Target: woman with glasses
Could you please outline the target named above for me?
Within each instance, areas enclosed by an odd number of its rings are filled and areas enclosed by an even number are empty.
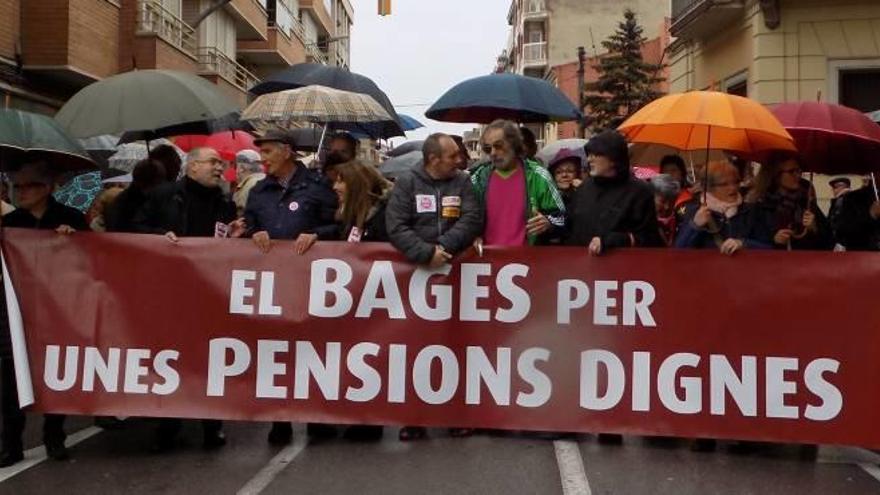
[[[722,254],[731,255],[743,249],[770,249],[773,244],[773,233],[766,214],[766,210],[744,202],[740,189],[740,178],[738,170],[729,162],[725,160],[709,163],[703,172],[708,174],[708,191],[687,205],[675,243],[677,248],[709,248],[718,249]]]
[[[834,244],[832,230],[828,219],[818,207],[812,185],[809,181],[802,179],[802,171],[796,159],[788,157],[775,157],[762,166],[754,181],[753,186],[746,199],[747,202],[765,210],[770,219],[774,234],[773,241],[776,249],[801,250],[831,250]]]

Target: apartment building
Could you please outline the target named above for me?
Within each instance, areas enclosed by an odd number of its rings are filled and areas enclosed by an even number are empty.
[[[532,77],[543,78],[559,85],[561,73],[568,74],[571,64],[578,61],[577,49],[580,45],[586,48],[589,56],[594,57],[601,55],[603,51],[601,43],[613,33],[623,18],[624,11],[628,8],[635,12],[646,37],[651,40],[666,36],[666,20],[669,15],[670,7],[668,0],[629,0],[625,2],[618,0],[513,0],[508,11],[507,20],[511,29],[507,44],[499,57],[495,68],[496,72],[511,72]],[[560,137],[558,126],[551,124],[544,126],[529,126],[538,137],[539,145],[554,141]],[[573,132],[574,127],[566,126],[563,131],[567,136]],[[569,96],[576,104],[578,99],[576,92]]]
[[[4,105],[52,114],[75,92],[94,81],[134,69],[172,69],[195,73],[214,83],[241,104],[247,103],[247,90],[267,75],[294,64],[308,61],[348,66],[348,38],[343,48],[326,42],[337,36],[337,24],[332,14],[335,0],[231,0],[206,17],[202,15],[217,1],[207,0],[0,0],[0,94]],[[348,8],[341,19],[347,36],[353,19],[351,7],[344,1]]]

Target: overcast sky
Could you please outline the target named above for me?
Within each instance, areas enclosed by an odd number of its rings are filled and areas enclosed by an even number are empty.
[[[415,0],[392,0],[392,15],[384,17],[377,15],[377,0],[350,0],[355,10],[351,38],[351,66],[353,71],[369,77],[389,96],[397,111],[415,117],[427,127],[407,134],[408,139],[422,139],[430,133],[439,131],[459,134],[475,126],[435,122],[425,118],[424,113],[444,92],[460,81],[490,73],[507,41],[509,27],[506,19],[511,0],[451,0],[437,1]]]

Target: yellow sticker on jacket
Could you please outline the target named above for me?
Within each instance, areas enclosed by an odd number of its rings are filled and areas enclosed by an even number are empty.
[[[444,218],[460,218],[460,207],[456,206],[443,206],[441,212],[441,216]]]

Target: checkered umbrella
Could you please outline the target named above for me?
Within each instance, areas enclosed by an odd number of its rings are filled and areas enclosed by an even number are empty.
[[[262,129],[268,126],[297,127],[304,123],[369,123],[394,121],[393,117],[372,97],[368,95],[338,90],[321,86],[314,85],[305,87],[261,95],[243,111],[241,119],[251,122],[255,128]]]

